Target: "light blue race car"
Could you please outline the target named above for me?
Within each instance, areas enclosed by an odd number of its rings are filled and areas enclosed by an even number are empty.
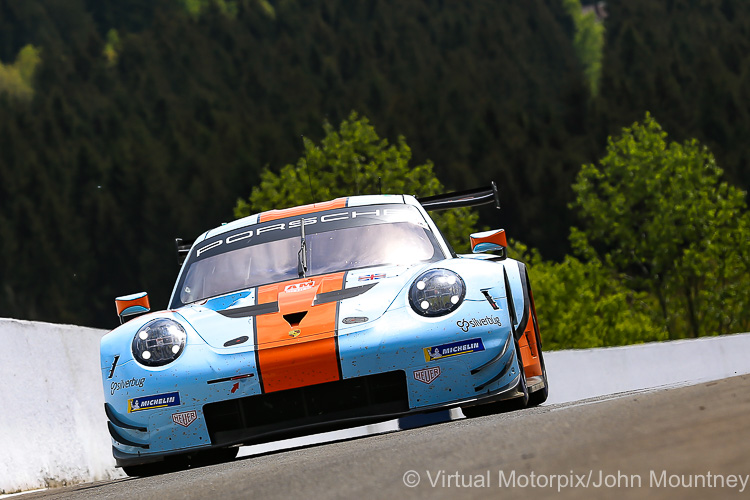
[[[178,245],[185,257],[167,310],[151,313],[146,293],[115,299],[122,324],[101,340],[101,366],[106,410],[116,463],[129,475],[150,475],[172,469],[235,458],[239,446],[372,423],[417,413],[459,407],[470,417],[544,403],[548,386],[532,292],[525,265],[505,257],[506,238],[502,229],[470,235],[473,255],[455,255],[426,211],[489,203],[499,206],[495,184],[488,188],[418,199],[407,195],[356,196],[253,215],[208,231],[189,245]]]

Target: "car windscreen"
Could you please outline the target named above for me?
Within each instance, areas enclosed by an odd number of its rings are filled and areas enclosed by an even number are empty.
[[[191,252],[171,306],[175,307],[230,292],[282,281],[299,278],[299,254],[301,247],[301,226],[304,219],[307,265],[307,277],[380,265],[411,264],[436,261],[445,257],[422,215],[415,207],[408,205],[379,205],[332,210],[250,226],[211,238],[195,246]]]

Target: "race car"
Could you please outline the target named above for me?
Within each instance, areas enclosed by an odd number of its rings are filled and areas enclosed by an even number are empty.
[[[115,299],[121,325],[101,339],[101,367],[106,411],[116,464],[129,475],[152,475],[169,469],[235,458],[239,446],[362,425],[424,412],[460,407],[468,418],[542,403],[547,399],[548,386],[534,301],[525,264],[506,257],[506,236],[502,229],[469,235],[473,254],[457,256],[427,212],[492,202],[500,208],[495,184],[488,188],[422,198],[405,195],[375,195],[355,196],[252,215],[204,232],[190,245],[178,245],[184,258],[167,310],[152,312],[146,292]]]

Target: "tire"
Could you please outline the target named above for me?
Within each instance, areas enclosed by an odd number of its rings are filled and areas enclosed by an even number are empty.
[[[542,372],[542,376],[544,384],[543,388],[534,392],[530,393],[528,404],[529,407],[537,406],[545,402],[548,397],[548,379],[542,349],[539,329],[535,309],[533,306],[531,319],[532,319],[534,328],[536,345]],[[529,298],[533,297],[531,294],[530,286],[527,285]]]
[[[529,394],[529,398],[528,405],[530,407],[537,406],[543,403],[547,400],[548,396],[548,382],[546,368],[544,362],[543,355],[537,336],[537,345],[542,372],[542,376],[544,384],[543,388]]]

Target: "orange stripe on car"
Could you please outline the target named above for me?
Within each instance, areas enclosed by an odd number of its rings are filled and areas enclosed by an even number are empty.
[[[279,309],[277,313],[256,316],[256,344],[259,371],[264,392],[273,392],[339,380],[340,372],[336,341],[337,313],[338,302],[333,302],[312,306],[316,294],[340,290],[344,283],[344,272],[330,275],[291,281],[258,287],[258,304],[278,301]]]
[[[338,198],[330,201],[277,210],[272,210],[259,214],[259,222],[266,222],[288,217],[303,215],[321,211],[346,207],[347,198]]]
[[[525,330],[519,341],[519,346],[525,371],[526,377],[541,376],[542,374],[541,365],[538,352],[536,340],[536,334],[534,326],[534,316],[535,312],[530,304],[528,313],[530,317]]]

